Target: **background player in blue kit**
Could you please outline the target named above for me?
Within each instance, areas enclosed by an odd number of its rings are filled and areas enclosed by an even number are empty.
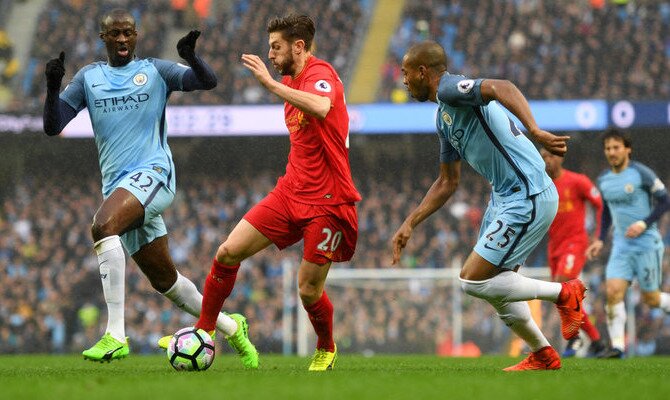
[[[469,294],[486,300],[496,309],[501,319],[520,337],[526,341],[532,351],[528,357],[518,364],[504,369],[510,371],[558,369],[561,365],[559,356],[532,319],[526,300],[539,299],[556,303],[561,318],[562,334],[567,340],[577,336],[582,320],[581,307],[586,287],[577,279],[561,283],[530,279],[516,272],[547,231],[557,211],[559,194],[545,170],[545,165],[535,146],[510,120],[501,105],[513,113],[523,124],[529,133],[550,152],[560,155],[566,153],[568,137],[554,135],[538,128],[525,98],[514,84],[506,80],[472,79],[448,73],[446,52],[438,43],[427,41],[412,46],[404,56],[402,64],[404,83],[412,97],[422,102],[428,100],[438,103],[437,126],[440,143],[440,175],[430,188],[421,203],[408,216],[393,237],[393,263],[397,262],[415,227],[444,204],[456,190],[460,179],[461,158],[465,160],[492,184],[493,190],[474,250],[464,263],[460,276],[463,289]]]
[[[107,361],[124,357],[130,353],[124,326],[124,310],[125,248],[155,288],[184,310],[197,317],[201,308],[202,296],[192,282],[178,273],[169,253],[167,233],[161,214],[172,202],[175,192],[175,172],[171,152],[167,142],[165,115],[166,103],[172,91],[212,90],[217,84],[215,73],[194,52],[199,31],[191,31],[177,43],[178,53],[190,66],[164,60],[134,58],[137,35],[135,20],[126,10],[116,9],[105,15],[100,22],[100,37],[107,49],[107,62],[95,62],[82,68],[59,96],[59,92],[64,71],[64,52],[46,64],[47,95],[44,108],[44,129],[47,135],[57,135],[84,108],[88,108],[99,154],[104,201],[94,216],[91,231],[99,264],[104,295],[108,308],[108,320],[106,332],[100,341],[82,353],[87,360]],[[248,339],[246,319],[240,314],[227,315],[219,314],[216,327],[223,331],[232,347],[239,353],[245,366],[252,369],[258,367],[258,354]]]
[[[602,174],[596,181],[604,202],[599,239],[594,241],[587,250],[587,255],[590,259],[598,256],[609,231],[610,225],[614,226],[612,250],[606,268],[607,324],[611,343],[611,347],[596,355],[601,358],[623,358],[625,351],[625,334],[626,312],[624,296],[633,279],[637,278],[640,288],[642,301],[650,307],[658,307],[670,314],[670,294],[660,292],[664,245],[656,223],[659,219],[670,207],[670,198],[664,185],[652,170],[639,162],[631,160],[632,143],[629,137],[619,130],[612,129],[605,132],[603,136],[604,153],[611,168]]]

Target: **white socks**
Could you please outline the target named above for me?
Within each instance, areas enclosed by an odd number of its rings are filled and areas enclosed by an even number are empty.
[[[461,279],[461,286],[465,292],[475,297],[481,298],[489,302],[497,311],[499,316],[507,326],[529,345],[533,352],[550,345],[548,341],[532,318],[527,300],[538,299],[556,302],[562,287],[561,283],[549,282],[528,278],[511,271],[501,273],[490,279],[482,281],[472,281]]]
[[[550,345],[548,341],[539,328],[531,316],[529,304],[525,301],[519,302],[505,303],[498,305],[492,304],[496,309],[501,320],[515,333],[529,345],[531,351],[534,352],[542,348]]]
[[[104,297],[107,305],[108,313],[108,319],[106,332],[116,339],[124,343],[126,343],[124,321],[125,270],[125,256],[119,236],[115,235],[101,239],[93,245],[97,255],[99,264],[100,276],[102,282]]]
[[[625,352],[625,334],[626,312],[625,303],[622,301],[610,306],[606,305],[607,317],[607,325],[612,347]]]
[[[665,312],[666,313],[670,313],[670,295],[669,293],[661,292],[660,295],[660,299],[659,308]]]
[[[194,316],[198,317],[201,311],[202,303],[202,295],[197,289],[194,283],[184,276],[177,272],[177,279],[173,286],[163,294],[181,309]],[[234,334],[237,329],[237,323],[226,314],[219,313],[216,325],[217,329],[222,331],[227,336]]]
[[[505,271],[488,280],[478,281],[472,281],[460,279],[463,290],[472,296],[500,303],[522,301],[537,299],[556,302],[560,293],[562,287],[561,283],[544,281],[525,277],[515,272],[509,271]]]

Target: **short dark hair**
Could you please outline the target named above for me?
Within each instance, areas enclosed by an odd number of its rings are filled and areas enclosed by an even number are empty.
[[[315,23],[308,15],[302,15],[290,14],[283,17],[276,17],[270,20],[267,27],[267,33],[280,32],[284,39],[292,43],[299,39],[305,41],[305,48],[310,51],[315,33]]]
[[[100,20],[100,31],[104,32],[107,27],[108,20],[114,21],[115,20],[121,20],[127,18],[130,20],[133,25],[135,25],[135,19],[132,14],[128,11],[120,8],[116,8],[104,14]]]
[[[421,65],[434,69],[439,72],[447,71],[448,59],[445,50],[441,45],[434,41],[428,40],[412,45],[406,53],[409,64],[414,67]]]
[[[609,128],[603,133],[602,138],[602,142],[604,146],[606,140],[611,139],[616,139],[622,141],[626,148],[632,148],[632,140],[628,134],[618,129],[614,128]]]

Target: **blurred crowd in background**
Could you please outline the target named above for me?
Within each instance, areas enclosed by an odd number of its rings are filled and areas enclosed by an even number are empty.
[[[376,99],[381,102],[409,102],[403,86],[400,65],[403,54],[412,43],[427,39],[435,40],[444,46],[449,57],[449,71],[470,76],[511,79],[530,99],[576,99],[587,98],[643,100],[670,98],[670,45],[670,0],[579,0],[484,0],[480,1],[450,0],[417,0],[406,2],[399,24],[390,42],[386,59],[379,73],[381,80]],[[268,48],[265,26],[278,10],[306,12],[290,0],[232,0],[216,2],[209,0],[109,0],[94,2],[75,0],[49,0],[40,14],[26,65],[20,66],[12,54],[12,40],[3,33],[0,19],[0,75],[8,96],[13,96],[7,111],[36,113],[41,109],[45,89],[42,78],[46,61],[57,56],[60,50],[66,50],[66,82],[80,68],[93,61],[104,60],[107,55],[98,36],[100,16],[113,7],[127,7],[136,17],[139,33],[137,55],[143,57],[175,56],[173,49],[179,36],[172,36],[173,31],[182,34],[196,27],[204,32],[198,43],[198,53],[213,67],[219,78],[219,85],[215,90],[183,95],[176,93],[171,104],[246,104],[277,103],[277,98],[268,94],[239,62],[241,53],[255,53],[266,59]],[[373,0],[310,1],[309,10],[317,25],[314,54],[332,63],[347,86],[359,59],[367,55],[359,53],[370,22]]]
[[[54,141],[68,150],[56,150],[49,158],[35,150],[40,166],[28,167],[20,180],[3,192],[0,209],[0,352],[77,352],[99,339],[106,322],[106,310],[90,235],[91,220],[101,200],[95,154],[86,142],[43,138],[42,149]],[[216,249],[246,211],[270,191],[283,168],[265,162],[266,156],[257,152],[259,139],[276,152],[277,164],[282,164],[285,138],[257,138],[239,142],[202,140],[199,148],[186,139],[172,142],[177,168],[177,196],[165,213],[171,253],[181,272],[201,289]],[[453,284],[434,281],[390,281],[385,286],[376,281],[336,282],[326,286],[335,307],[335,335],[342,350],[361,352],[419,352],[451,354]],[[352,170],[363,199],[359,205],[359,239],[355,256],[350,262],[335,264],[333,268],[391,268],[390,238],[410,210],[417,205],[437,175],[438,141],[431,135],[352,137]],[[416,229],[398,268],[449,268],[472,250],[489,193],[488,184],[465,166],[460,189],[447,205]],[[294,272],[302,254],[301,243],[281,252],[272,247],[243,262],[235,289],[223,309],[243,313],[249,318],[251,337],[262,352],[282,352],[283,274],[286,268]],[[126,303],[127,331],[134,352],[156,352],[156,339],[196,321],[156,293],[131,259],[126,270]],[[511,337],[490,307],[477,299],[464,299],[463,338],[483,353],[505,352]],[[670,317],[638,306],[638,338],[648,345],[638,353],[670,352]],[[606,166],[594,134],[573,140],[575,154],[565,166],[585,172],[594,179]],[[605,331],[603,272],[605,257],[587,266],[585,278],[589,285],[587,303],[601,330]],[[561,342],[554,307],[545,307],[545,332],[558,346]],[[543,243],[528,261],[526,268],[546,266],[546,251]],[[670,246],[670,219],[666,216],[660,225],[666,244]],[[670,290],[669,256],[666,251],[664,290]],[[72,174],[69,162],[77,162],[82,171],[97,171],[86,175]],[[288,306],[303,313],[293,290]],[[670,170],[666,165],[658,176],[670,183]]]
[[[409,102],[402,84],[401,57],[410,44],[429,38],[443,44],[450,58],[449,72],[513,80],[530,99],[602,98],[606,99],[670,99],[670,1],[540,0],[408,0],[382,66],[378,102]],[[0,199],[0,353],[81,351],[99,338],[107,316],[89,230],[92,217],[100,203],[99,173],[76,174],[72,171],[96,171],[95,152],[82,156],[75,140],[74,152],[52,154],[22,163],[40,168],[16,167],[16,178],[3,177]],[[5,31],[7,13],[0,13],[0,101],[9,112],[40,114],[45,93],[44,64],[66,49],[66,82],[82,66],[107,56],[98,35],[100,16],[111,8],[125,7],[135,14],[140,35],[136,52],[139,57],[160,57],[173,50],[180,35],[195,27],[204,31],[196,50],[215,70],[220,82],[215,90],[185,94],[175,93],[169,104],[251,104],[276,102],[238,62],[242,52],[266,56],[268,47],[265,26],[276,10],[292,11],[294,2],[286,0],[109,0],[93,2],[78,0],[47,0],[38,18],[29,54],[23,66],[16,57],[13,39]],[[248,209],[268,193],[283,170],[284,158],[270,168],[251,163],[263,137],[244,143],[244,150],[226,148],[203,155],[181,143],[173,144],[177,169],[177,198],[164,215],[168,228],[172,255],[181,272],[201,287],[217,246]],[[452,288],[441,282],[394,283],[383,289],[376,286],[338,284],[327,287],[335,307],[335,335],[343,351],[457,353],[450,345],[454,333],[451,324]],[[352,138],[352,170],[363,199],[359,205],[359,242],[354,259],[333,268],[391,268],[389,240],[408,212],[418,204],[437,174],[437,138],[418,135],[402,137]],[[461,187],[451,202],[417,229],[401,260],[400,268],[446,268],[472,250],[490,189],[487,183],[466,168]],[[274,247],[244,261],[235,290],[224,309],[244,313],[249,319],[252,339],[262,352],[282,352],[282,273],[300,262],[301,247],[296,245],[280,253]],[[317,22],[316,55],[332,63],[347,86],[359,57],[374,0],[309,1],[310,12]],[[131,259],[127,262],[126,328],[134,353],[155,353],[157,339],[195,321],[154,291]],[[475,298],[464,301],[463,338],[482,352],[504,352],[511,337],[489,306]],[[644,306],[637,306],[637,354],[670,353],[670,318]],[[598,140],[572,141],[567,166],[595,178],[605,166]],[[602,333],[605,329],[603,258],[587,266],[588,305]],[[555,311],[546,307],[545,331],[554,344],[560,343]],[[528,262],[528,268],[546,265],[543,244]],[[654,167],[666,184],[670,184],[670,169],[659,161]],[[670,245],[670,219],[667,215],[660,223],[666,246]],[[634,156],[643,162],[664,159],[635,149]],[[670,291],[669,255],[666,251],[664,289]],[[31,0],[0,0],[1,10]],[[84,165],[63,167],[64,160],[76,161],[84,156]],[[41,142],[35,137],[29,151],[50,146]],[[286,147],[262,146],[279,152]]]
[[[411,44],[428,39],[436,40],[445,48],[449,59],[449,72],[475,77],[504,78],[513,81],[530,99],[589,99],[593,98],[615,100],[666,99],[670,97],[670,81],[666,78],[670,72],[670,2],[666,1],[542,0],[500,0],[466,1],[417,0],[408,2],[400,24],[394,36],[383,71],[383,83],[378,95],[378,101],[405,102],[407,98],[402,82],[400,66],[404,53]]]

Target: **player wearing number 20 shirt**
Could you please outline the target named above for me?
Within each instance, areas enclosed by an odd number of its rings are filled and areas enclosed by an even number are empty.
[[[279,178],[274,191],[262,202],[243,217],[253,225],[281,249],[290,245],[305,237],[305,259],[319,264],[329,261],[348,261],[354,253],[357,237],[357,216],[354,204],[361,198],[354,185],[349,164],[348,149],[349,145],[349,119],[344,97],[344,88],[337,73],[330,64],[312,55],[307,60],[304,68],[297,77],[283,76],[282,83],[290,88],[328,98],[331,102],[331,109],[323,120],[305,113],[290,103],[285,103],[284,114],[291,144],[285,175]],[[317,217],[328,213],[340,222],[332,227],[320,227],[312,233],[309,223],[303,232],[301,219]],[[276,208],[280,203],[289,213],[292,227],[287,228],[283,221],[278,221],[266,215],[267,207]],[[301,214],[310,208],[309,214]]]
[[[287,14],[270,20],[267,27],[269,48],[268,59],[283,77],[279,83],[271,75],[264,61],[256,54],[243,54],[241,58],[243,64],[265,88],[285,101],[285,121],[290,137],[290,150],[285,174],[280,177],[274,190],[248,211],[218,249],[209,274],[206,278],[201,316],[195,326],[208,331],[213,329],[213,316],[218,313],[233,289],[241,261],[272,244],[281,249],[303,240],[303,256],[297,273],[299,296],[317,335],[316,348],[309,371],[326,371],[332,369],[337,358],[337,348],[333,336],[333,306],[324,289],[326,278],[332,262],[348,261],[353,256],[358,233],[356,202],[361,199],[353,183],[348,157],[349,121],[345,103],[343,85],[334,69],[327,63],[315,57],[311,50],[316,28],[312,19],[306,15]]]

